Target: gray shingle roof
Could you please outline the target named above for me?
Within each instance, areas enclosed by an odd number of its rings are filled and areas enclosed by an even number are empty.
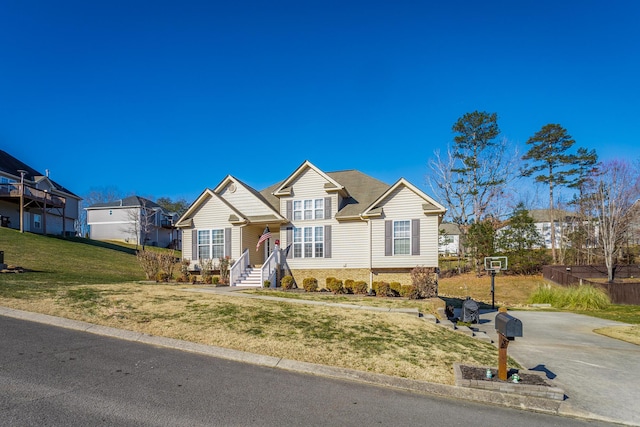
[[[350,197],[346,199],[336,215],[336,218],[341,218],[357,216],[367,208],[386,191],[391,186],[376,179],[357,170],[346,170],[348,171],[330,172],[326,174],[344,186],[349,193]]]
[[[88,207],[89,209],[94,208],[102,208],[125,207],[136,207],[145,206],[149,208],[161,208],[158,204],[150,200],[137,196],[129,196],[124,198],[108,202],[100,203],[96,203]]]
[[[550,209],[533,209],[529,211],[529,215],[533,218],[535,223],[539,223],[550,222]],[[564,210],[558,209],[554,209],[554,220],[564,220],[568,218],[575,218],[577,214]]]
[[[16,158],[4,151],[0,149],[0,171],[4,172],[13,176],[20,177],[19,169],[26,171],[25,180],[34,181],[39,176],[44,176],[43,174]],[[79,197],[72,192],[58,183],[49,178],[49,179],[57,189],[73,196]]]
[[[390,186],[368,175],[356,170],[344,170],[346,171],[327,172],[326,175],[343,185],[348,192],[350,196],[344,200],[343,205],[339,207],[336,218],[344,218],[357,216],[361,213],[373,202],[385,192]],[[277,212],[280,209],[279,198],[271,194],[283,183],[281,181],[261,191],[260,194]]]

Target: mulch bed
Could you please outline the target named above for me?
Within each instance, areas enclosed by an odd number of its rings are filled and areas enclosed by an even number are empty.
[[[470,380],[480,380],[494,382],[506,382],[499,379],[497,369],[492,369],[492,378],[486,378],[486,368],[477,367],[462,365],[460,365],[460,369],[463,379]],[[547,386],[552,387],[542,376],[534,374],[521,373],[516,369],[512,369],[507,372],[507,382],[512,382],[511,377],[514,374],[518,374],[520,378],[519,384]]]

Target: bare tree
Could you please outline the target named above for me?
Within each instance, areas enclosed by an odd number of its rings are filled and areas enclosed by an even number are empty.
[[[448,149],[444,156],[438,151],[434,151],[434,156],[429,162],[430,173],[427,179],[433,193],[448,209],[447,216],[451,222],[459,226],[461,234],[461,243],[467,235],[469,228],[473,223],[481,221],[487,217],[500,218],[509,204],[508,187],[517,176],[518,167],[520,159],[516,149],[511,146],[505,138],[479,153],[475,161],[476,167],[471,178],[465,177],[459,166],[461,161],[452,148]]]
[[[637,220],[640,207],[638,200],[640,196],[640,175],[637,167],[633,166],[625,160],[613,160],[602,164],[598,172],[594,172],[593,176],[589,183],[588,193],[585,195],[591,208],[592,215],[597,219],[598,228],[597,233],[605,261],[608,273],[608,281],[612,283],[614,276],[614,268],[624,240],[631,229],[634,220]]]
[[[137,197],[140,204],[136,207],[132,207],[127,212],[129,223],[129,227],[127,231],[136,238],[136,251],[139,244],[144,252],[145,247],[150,235],[157,228],[157,209],[151,206],[149,201],[141,197]]]

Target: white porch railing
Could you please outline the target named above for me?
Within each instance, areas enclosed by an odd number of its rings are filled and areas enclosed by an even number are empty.
[[[263,285],[265,280],[269,280],[271,284],[275,285],[276,276],[277,272],[277,266],[279,259],[279,249],[274,249],[274,250],[265,261],[261,268],[261,284]]]
[[[234,286],[237,279],[241,277],[246,270],[249,265],[249,254],[248,249],[245,249],[241,256],[236,261],[232,266],[229,271],[229,285]]]

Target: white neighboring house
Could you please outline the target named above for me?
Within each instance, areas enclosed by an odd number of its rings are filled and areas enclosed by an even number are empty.
[[[85,208],[87,215],[87,224],[89,228],[89,238],[96,240],[111,240],[122,241],[134,244],[173,248],[180,249],[181,245],[180,230],[175,228],[175,222],[178,214],[165,212],[161,206],[150,200],[137,196],[130,196],[112,202],[98,203]]]
[[[439,254],[445,256],[456,256],[460,255],[460,230],[458,224],[448,223],[442,223],[439,229],[440,229],[438,246]]]
[[[578,219],[574,213],[564,210],[558,209],[554,209],[554,215],[553,215],[555,231],[556,248],[560,248],[564,246],[563,241],[563,237],[573,230]],[[530,216],[532,217],[537,230],[544,239],[546,249],[551,249],[551,228],[552,226],[550,213],[550,209],[534,209],[528,211]]]
[[[445,208],[402,177],[391,186],[356,170],[325,172],[306,160],[285,179],[260,192],[232,176],[227,176],[214,189],[205,189],[176,224],[184,233],[183,258],[190,260],[192,268],[197,269],[203,259],[216,261],[226,256],[236,262],[231,270],[231,285],[260,285],[265,278],[273,282],[275,265],[285,266],[285,270],[301,286],[304,278],[315,277],[322,288],[327,277],[362,280],[370,284],[374,281],[398,281],[410,284],[410,271],[417,266],[438,267],[438,230]],[[262,245],[256,245],[267,229],[271,235]],[[257,272],[257,281],[244,280]]]
[[[23,230],[30,233],[75,236],[79,218],[81,198],[49,177],[48,169],[44,175],[4,151],[0,150],[0,226]]]

